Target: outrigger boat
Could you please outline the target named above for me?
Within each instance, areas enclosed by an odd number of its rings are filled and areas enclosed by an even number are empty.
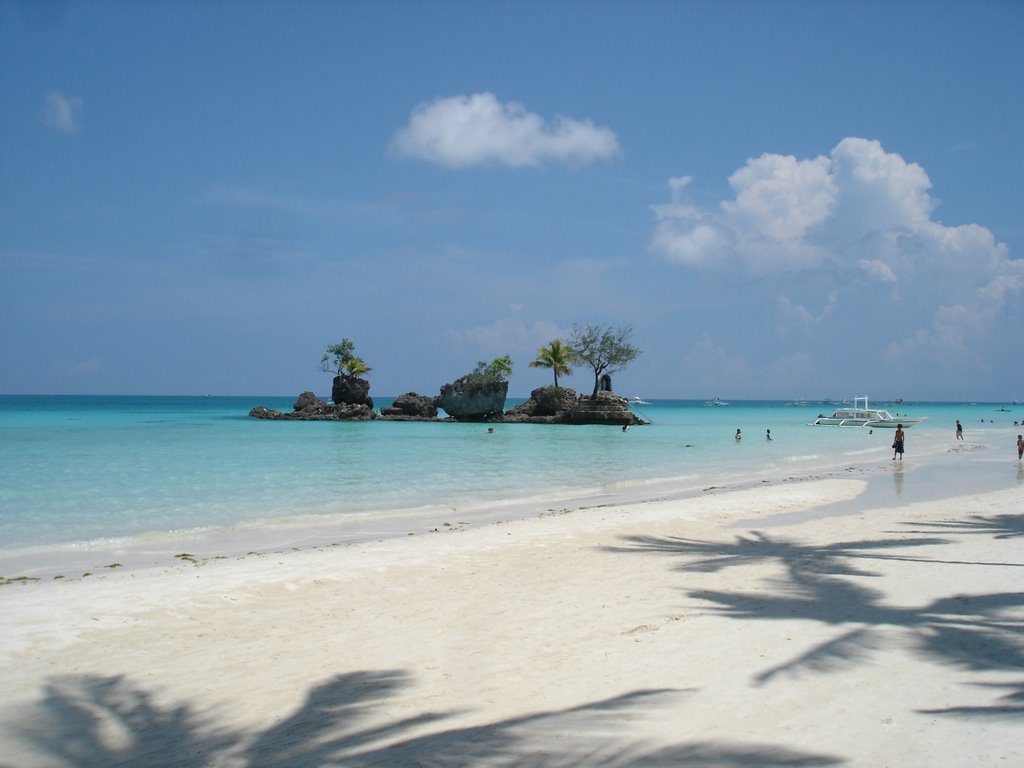
[[[901,425],[906,428],[923,421],[928,417],[894,417],[888,411],[869,408],[867,396],[854,397],[854,407],[844,407],[835,410],[831,416],[820,415],[809,425],[818,426],[862,427],[875,428],[895,428]]]

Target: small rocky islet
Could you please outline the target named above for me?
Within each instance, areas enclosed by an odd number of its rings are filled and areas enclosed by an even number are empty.
[[[254,418],[269,420],[339,421],[415,421],[598,425],[628,426],[647,424],[630,410],[626,399],[606,389],[589,396],[578,396],[574,388],[550,386],[533,389],[528,400],[506,411],[504,409],[508,386],[508,381],[479,383],[467,376],[442,386],[439,395],[433,398],[412,392],[397,396],[391,406],[376,411],[369,393],[370,383],[361,377],[339,374],[333,380],[331,404],[308,391],[299,395],[290,413],[261,406],[254,407],[248,414]],[[442,408],[448,417],[438,417]]]

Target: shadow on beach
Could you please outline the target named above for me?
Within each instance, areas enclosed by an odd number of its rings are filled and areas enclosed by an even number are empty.
[[[584,765],[603,768],[690,766],[694,768],[754,768],[774,766],[831,766],[845,762],[833,756],[800,752],[773,746],[696,741],[652,750],[635,741],[615,740],[609,736],[639,707],[659,704],[659,698],[679,691],[644,690],[567,709],[530,714],[480,726],[435,730],[444,720],[458,712],[428,712],[382,724],[372,719],[373,711],[410,682],[404,672],[386,671],[342,674],[310,690],[304,704],[293,715],[263,732],[249,733],[223,727],[185,704],[161,709],[150,694],[124,677],[65,676],[51,680],[38,710],[26,714],[18,739],[47,759],[46,765],[76,767],[206,765],[271,768],[306,768],[310,766],[504,766],[520,768],[554,768]]]
[[[998,539],[1008,539],[1020,537],[1024,537],[1024,514],[1005,514],[992,516],[973,515],[963,521],[914,523],[913,525],[934,531],[941,531],[947,534],[986,534],[991,535]]]
[[[870,472],[854,467],[827,475],[832,478],[855,478],[864,482],[864,488],[856,497],[835,501],[804,510],[766,515],[755,518],[740,518],[730,525],[734,528],[747,528],[755,525],[762,528],[799,524],[825,518],[858,515],[869,509],[893,509],[913,504],[1014,488],[1024,482],[1024,477],[1019,470],[1009,472],[1005,463],[976,459],[956,460],[948,456],[939,460],[919,465],[909,462],[897,462],[879,467],[877,472]]]
[[[993,563],[913,557],[913,548],[949,543],[947,539],[919,538],[863,540],[815,545],[756,532],[727,541],[710,541],[671,537],[628,537],[624,546],[604,548],[614,552],[651,553],[674,558],[673,570],[685,572],[715,572],[734,567],[771,560],[780,566],[783,576],[772,580],[770,591],[741,591],[687,590],[687,596],[710,604],[717,615],[747,621],[804,620],[832,626],[838,630],[832,638],[754,676],[757,685],[767,684],[779,676],[830,672],[866,663],[872,654],[887,648],[908,648],[913,657],[973,672],[1024,673],[1024,592],[1005,592],[977,595],[952,594],[913,608],[887,605],[883,591],[862,586],[847,577],[880,577],[879,573],[866,569],[870,561],[891,560],[1004,568],[1009,573],[1021,574],[1024,563]],[[1010,690],[991,707],[960,707],[920,711],[953,715],[1024,716],[1024,684],[1002,682],[977,685]],[[1022,535],[1021,516],[1001,516],[989,519],[976,517],[951,525],[951,532],[989,533],[1000,538]]]

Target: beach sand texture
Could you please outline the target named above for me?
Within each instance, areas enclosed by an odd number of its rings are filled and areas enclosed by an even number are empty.
[[[573,511],[526,520],[344,547],[311,549],[2,587],[0,766],[39,766],[938,766],[1024,765],[1024,493],[1022,487],[820,518],[813,510],[861,496],[866,480],[830,478],[708,492],[695,498]]]

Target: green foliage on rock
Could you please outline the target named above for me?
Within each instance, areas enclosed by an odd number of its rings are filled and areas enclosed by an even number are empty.
[[[325,372],[340,375],[344,373],[353,377],[360,377],[373,371],[362,359],[355,355],[355,347],[352,341],[346,338],[339,343],[328,346],[321,359],[321,370]]]
[[[513,362],[510,356],[506,355],[489,362],[479,361],[473,371],[462,377],[461,381],[470,386],[480,386],[503,382],[507,382],[513,371]]]

